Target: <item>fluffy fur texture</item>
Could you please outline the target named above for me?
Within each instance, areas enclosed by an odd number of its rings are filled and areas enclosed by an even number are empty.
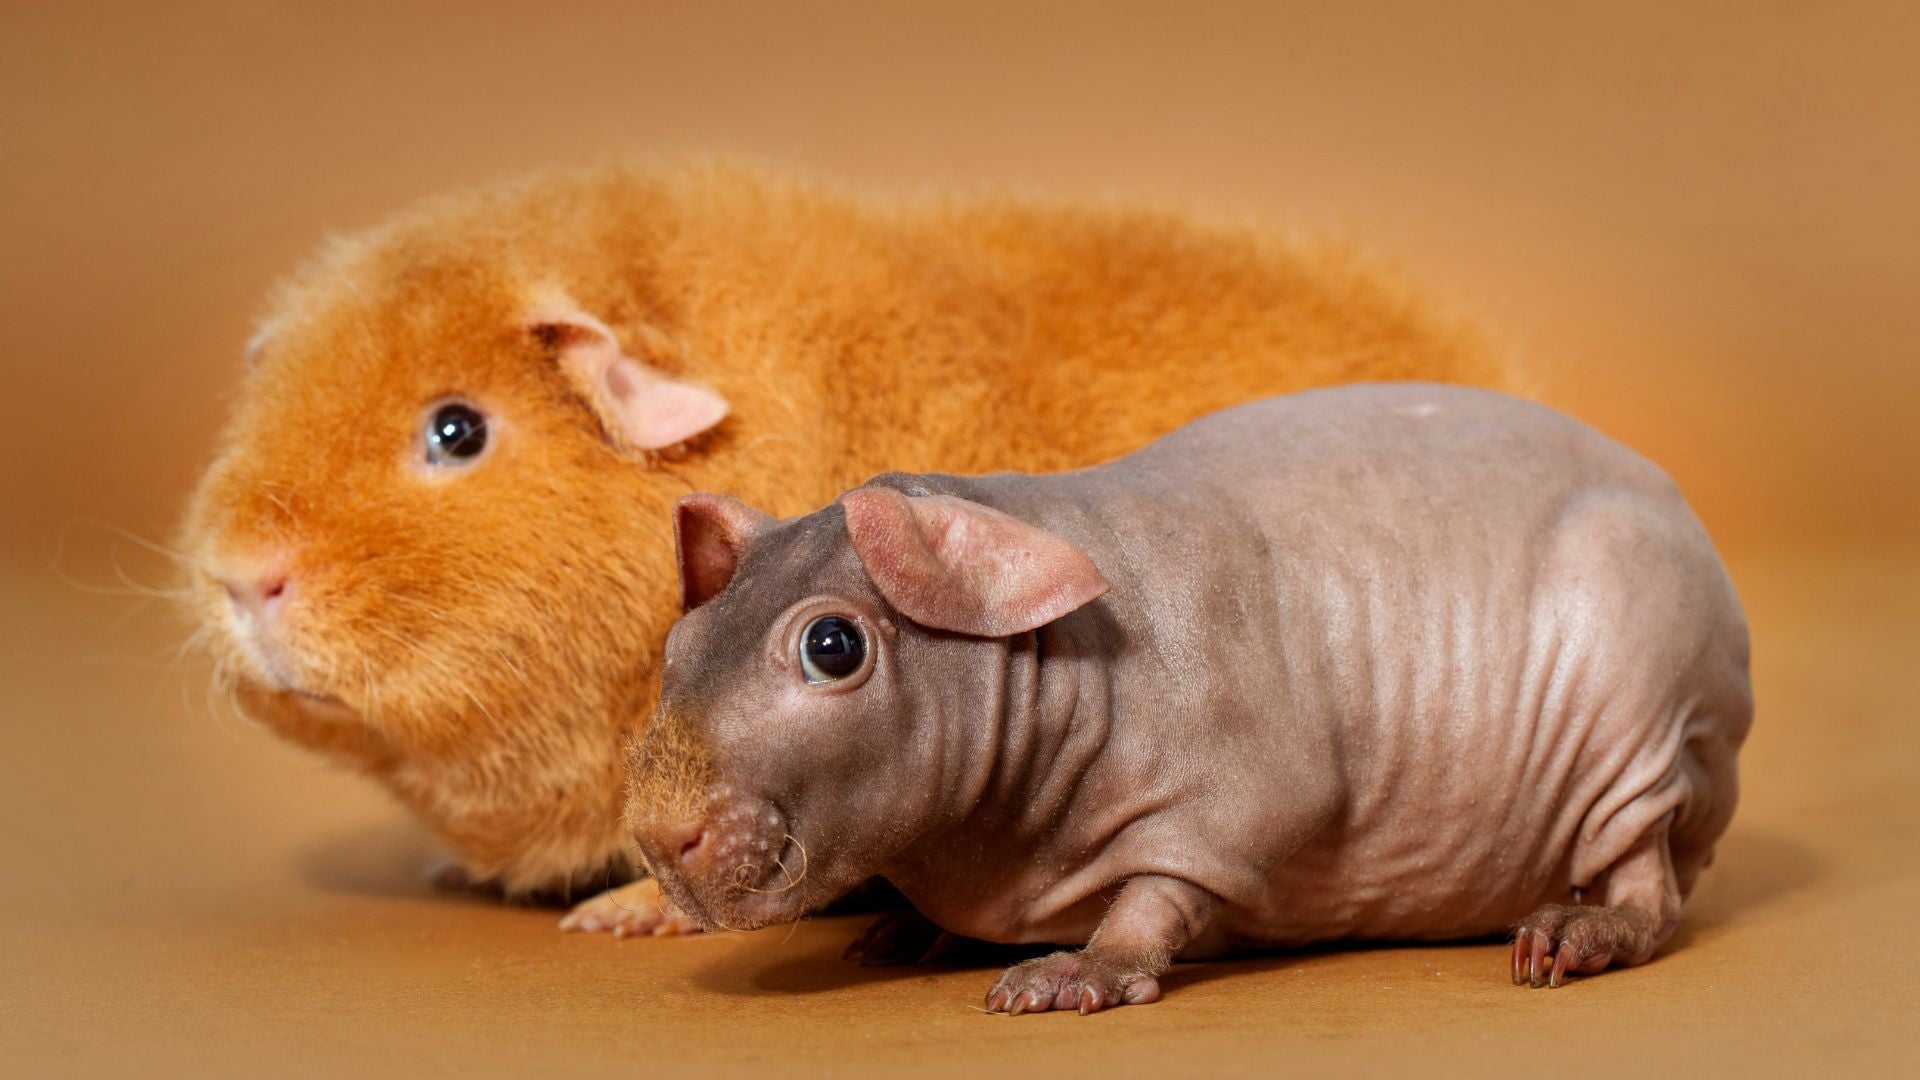
[[[196,608],[242,706],[285,736],[375,777],[430,823],[472,876],[514,891],[577,888],[624,869],[622,744],[654,711],[661,643],[678,607],[669,507],[694,489],[728,491],[782,516],[805,511],[882,469],[1044,472],[1093,464],[1137,447],[1199,415],[1246,399],[1353,379],[1418,378],[1501,385],[1504,371],[1473,338],[1336,254],[1308,255],[1250,231],[1206,228],[1160,213],[975,202],[881,205],[730,167],[698,165],[576,172],[430,202],[384,227],[330,245],[274,301],[228,428],[188,512],[185,544],[196,560]],[[612,332],[622,353],[658,376],[717,391],[731,411],[717,427],[667,450],[637,449],[555,353],[559,336],[537,325],[557,298]],[[433,404],[455,396],[488,414],[490,446],[470,467],[436,470],[422,463],[422,428]],[[287,583],[264,639],[220,583],[282,575]]]

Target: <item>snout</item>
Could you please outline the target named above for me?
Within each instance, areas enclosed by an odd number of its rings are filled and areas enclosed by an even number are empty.
[[[804,849],[790,833],[786,817],[769,801],[720,788],[711,790],[698,814],[679,820],[643,820],[635,824],[634,837],[666,892],[677,904],[700,921],[719,928],[746,929],[791,917],[782,898],[796,890],[806,875]]]
[[[295,579],[290,552],[281,546],[238,552],[221,552],[203,557],[200,568],[200,585],[211,604],[201,610],[210,624],[223,630],[245,663],[244,669],[268,689],[319,697],[303,680],[299,655],[292,642],[299,636],[298,611],[301,589]]]

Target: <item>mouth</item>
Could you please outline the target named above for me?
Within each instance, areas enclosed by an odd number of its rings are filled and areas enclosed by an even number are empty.
[[[255,694],[278,696],[291,703],[319,710],[350,709],[346,702],[335,694],[314,688],[301,678],[286,647],[270,635],[241,627],[232,635],[243,660],[235,681]]]
[[[305,697],[323,696],[304,687],[296,675],[293,664],[284,647],[269,634],[245,622],[236,622],[228,627],[228,634],[243,662],[241,679],[256,684],[258,689],[273,693]]]
[[[345,702],[337,696],[309,691],[295,687],[281,691],[306,706],[321,709],[349,709]]]
[[[308,689],[299,683],[289,680],[276,680],[267,684],[268,688],[274,692],[283,694],[302,702],[317,705],[344,705],[342,699],[332,694]]]
[[[249,672],[238,676],[230,685],[231,691],[242,704],[253,702],[256,707],[277,708],[317,721],[339,723],[361,723],[362,714],[338,696],[311,691],[295,686],[282,686],[261,678],[258,674]]]
[[[239,680],[255,692],[283,697],[291,701],[314,706],[346,706],[339,696],[310,688],[297,679],[277,656],[268,653],[267,662],[250,665],[252,669],[239,675]]]
[[[742,862],[729,874],[715,875],[719,879],[695,884],[680,867],[669,862],[653,862],[652,871],[667,896],[676,906],[709,930],[749,931],[799,920],[814,906],[809,898],[815,890],[803,887],[809,884],[807,848],[789,833],[776,857],[766,863]]]

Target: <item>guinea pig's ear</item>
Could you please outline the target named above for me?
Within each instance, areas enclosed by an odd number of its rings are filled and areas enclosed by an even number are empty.
[[[641,451],[661,449],[683,443],[714,427],[729,413],[726,399],[707,387],[673,378],[623,353],[614,332],[597,318],[561,300],[537,306],[528,319],[529,330],[554,351],[560,368],[598,416],[610,437],[624,448]]]
[[[680,498],[675,505],[675,534],[683,613],[700,606],[724,589],[733,576],[745,546],[774,523],[774,519],[731,496],[697,492]]]
[[[846,493],[840,499],[855,552],[877,588],[897,610],[922,625],[978,636],[1001,637],[1027,632],[1069,613],[1103,594],[1110,587],[1088,556],[1066,540],[985,505],[946,495],[911,497],[891,488],[867,487]]]

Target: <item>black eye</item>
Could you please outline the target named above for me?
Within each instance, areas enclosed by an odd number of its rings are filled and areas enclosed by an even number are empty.
[[[462,402],[450,402],[438,408],[429,419],[425,433],[426,454],[428,462],[435,465],[452,465],[473,459],[485,448],[487,439],[486,418],[477,410]]]
[[[848,619],[837,616],[825,616],[814,620],[806,627],[800,645],[800,658],[803,674],[807,682],[816,684],[842,679],[860,669],[865,655],[865,644],[856,625]]]

